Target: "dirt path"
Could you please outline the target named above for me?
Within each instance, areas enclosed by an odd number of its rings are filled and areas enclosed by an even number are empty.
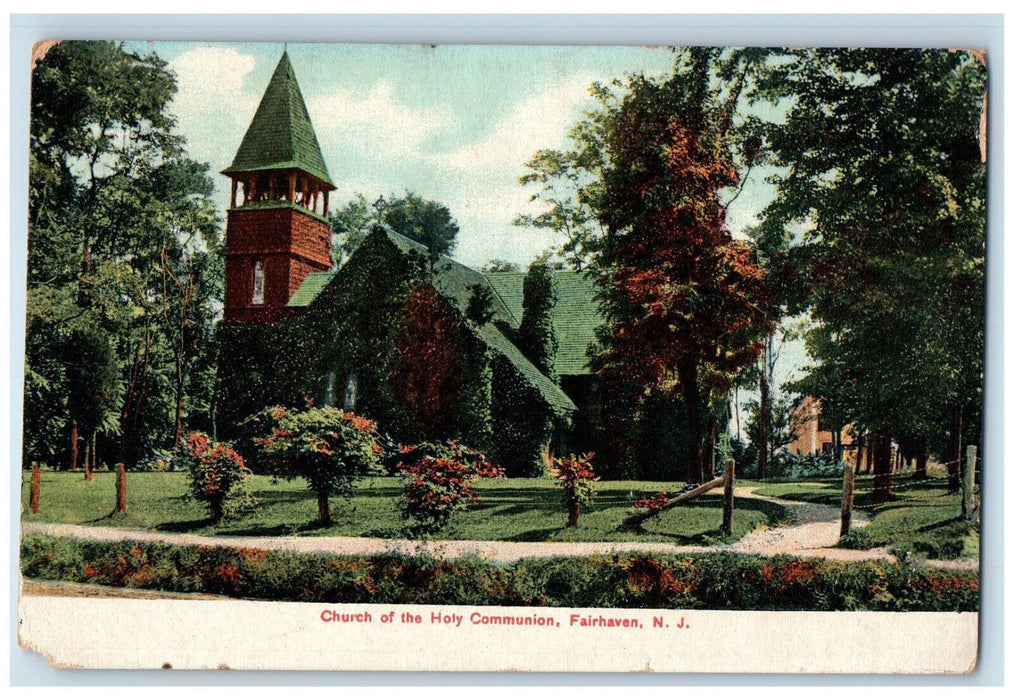
[[[749,533],[740,540],[725,547],[725,551],[765,555],[792,554],[800,556],[818,556],[846,560],[890,559],[893,555],[885,548],[861,550],[835,549],[839,538],[841,511],[839,507],[783,499],[755,494],[756,487],[743,487],[736,490],[736,497],[748,497],[780,505],[792,513],[794,523],[780,527],[759,529]],[[866,511],[853,510],[852,528],[860,528],[869,524],[870,519]]]
[[[579,556],[625,552],[683,553],[724,552],[823,558],[843,561],[896,560],[886,549],[856,550],[835,548],[840,525],[840,509],[830,506],[779,499],[755,494],[753,486],[736,489],[736,496],[764,500],[787,508],[793,514],[794,524],[757,530],[730,545],[708,546],[689,546],[653,542],[515,542],[460,540],[417,541],[413,540],[331,536],[309,537],[279,536],[275,537],[207,536],[52,523],[22,523],[22,533],[40,533],[104,541],[134,540],[163,542],[180,545],[231,547],[310,553],[349,555],[367,555],[384,553],[425,554],[442,558],[456,558],[468,555],[508,562],[530,557]],[[919,563],[939,568],[978,569],[978,560],[927,560]],[[856,510],[853,517],[854,528],[869,524],[868,514]]]

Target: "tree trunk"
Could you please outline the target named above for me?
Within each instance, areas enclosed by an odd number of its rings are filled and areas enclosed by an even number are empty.
[[[72,420],[71,441],[71,460],[70,471],[77,471],[79,454],[79,435],[78,424],[76,420]]]
[[[126,475],[125,464],[122,462],[117,465],[116,484],[116,513],[125,513],[127,509],[126,484]]]
[[[921,439],[919,443],[919,450],[916,456],[916,466],[913,475],[913,479],[918,480],[922,480],[927,478],[927,473],[928,453],[925,442],[925,439]]]
[[[327,489],[320,489],[317,495],[319,518],[320,523],[324,525],[331,525],[333,521],[332,520],[329,498],[329,493]]]
[[[759,478],[763,480],[767,477],[768,467],[769,442],[768,437],[770,418],[770,396],[767,371],[767,344],[761,362],[760,385],[760,418],[759,423],[760,443],[758,447],[759,465]]]
[[[39,512],[40,506],[41,477],[39,462],[36,461],[32,463],[30,506],[31,513],[36,514]]]
[[[844,464],[843,491],[841,518],[840,538],[843,538],[849,534],[851,527],[854,494],[855,472],[850,464]]]
[[[877,505],[889,502],[891,495],[891,484],[892,478],[891,471],[892,455],[890,435],[885,429],[880,428],[874,433],[873,440],[874,470],[874,479],[872,499],[872,504]]]
[[[962,515],[965,520],[969,521],[973,521],[975,512],[974,497],[975,470],[977,457],[977,445],[968,445],[966,449],[966,460],[962,483]]]
[[[948,464],[948,490],[952,493],[957,493],[960,489],[960,483],[962,452],[961,435],[963,428],[963,417],[960,408],[957,412],[957,428],[954,435],[953,442],[954,446],[953,461]]]
[[[734,494],[735,472],[735,460],[729,459],[726,464],[726,470],[724,476],[724,488],[723,517],[722,534],[726,537],[732,537],[734,522]]]
[[[220,523],[224,517],[224,499],[216,499],[209,502],[211,513],[211,518],[214,524]]]
[[[174,449],[178,449],[182,443],[183,429],[182,417],[184,400],[183,381],[181,376],[177,378],[177,386],[175,412],[175,426]]]
[[[865,468],[865,473],[869,474],[871,472],[874,458],[874,435],[871,431],[867,433],[867,439],[868,443],[867,448]]]
[[[567,527],[577,527],[580,514],[581,506],[580,502],[574,498],[570,498]]]
[[[85,442],[84,477],[86,481],[92,481],[93,455],[94,444],[91,438],[87,438]]]
[[[697,379],[697,366],[692,360],[684,360],[679,363],[678,370],[678,376],[687,413],[687,424],[690,449],[690,461],[689,470],[690,480],[699,484],[704,482],[703,449],[703,432],[701,422],[701,409],[700,394]]]
[[[862,466],[864,455],[864,445],[865,441],[863,432],[859,432],[857,436],[857,447],[855,463],[855,473],[858,473]]]
[[[710,415],[708,421],[707,440],[704,452],[703,465],[703,480],[709,481],[715,478],[714,466],[716,457],[715,453],[716,433],[716,421],[713,415]]]
[[[740,417],[739,388],[737,383],[734,390],[734,397],[736,420],[736,434],[737,442],[741,442],[741,422]]]

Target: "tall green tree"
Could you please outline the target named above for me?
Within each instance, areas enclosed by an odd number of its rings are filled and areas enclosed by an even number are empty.
[[[168,446],[184,420],[207,426],[208,363],[214,355],[208,343],[221,290],[220,235],[207,165],[189,159],[169,107],[177,85],[165,62],[153,54],[138,54],[112,42],[70,41],[54,45],[33,69],[30,157],[27,373],[31,380],[26,393],[25,446],[53,439],[44,432],[56,422],[71,430],[73,405],[97,401],[102,383],[78,356],[59,353],[78,334],[101,334],[115,363],[118,390],[108,434],[119,441],[105,448],[119,454],[109,461],[132,461],[151,448]],[[38,412],[35,399],[45,395],[51,409]]]
[[[978,442],[981,428],[984,286],[985,163],[979,138],[985,95],[985,66],[969,52],[931,50],[813,50],[781,52],[770,64],[757,93],[774,100],[790,99],[784,121],[764,130],[778,194],[763,216],[765,229],[772,237],[795,233],[788,259],[798,285],[807,291],[800,306],[816,321],[809,341],[817,353],[811,372],[813,388],[823,387],[848,420],[873,431],[876,499],[890,497],[890,437],[937,444],[942,461],[957,460],[961,443]]]
[[[454,250],[459,227],[447,207],[437,202],[425,199],[411,192],[407,192],[404,196],[390,195],[387,199],[381,197],[370,205],[363,194],[358,193],[346,204],[336,209],[331,218],[335,241],[333,256],[340,261],[352,253],[376,224],[386,225],[398,233],[425,246],[430,251],[431,265],[442,255],[450,255]]]
[[[553,270],[548,263],[542,260],[536,260],[529,267],[523,283],[523,313],[518,332],[518,347],[538,369],[556,384],[559,380],[555,365],[559,344],[553,322],[558,295],[557,285]]]

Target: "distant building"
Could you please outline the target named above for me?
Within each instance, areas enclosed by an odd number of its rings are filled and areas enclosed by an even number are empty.
[[[795,437],[788,447],[790,453],[797,455],[818,455],[826,457],[834,457],[834,432],[821,416],[820,402],[807,395],[793,412],[792,424],[796,428]],[[857,444],[851,426],[845,426],[842,431],[841,438],[844,458],[848,461],[855,462]]]

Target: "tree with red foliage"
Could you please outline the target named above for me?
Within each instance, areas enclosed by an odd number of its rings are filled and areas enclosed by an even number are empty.
[[[571,129],[571,150],[536,152],[520,182],[542,188],[533,198],[549,206],[542,215],[518,218],[519,224],[556,230],[568,239],[559,251],[573,267],[595,274],[600,290],[600,306],[608,321],[600,337],[601,350],[594,365],[603,382],[604,414],[612,471],[623,473],[640,431],[652,429],[645,418],[670,396],[684,402],[690,478],[701,482],[711,472],[708,425],[737,373],[757,357],[776,317],[766,276],[749,244],[733,239],[725,225],[726,208],[740,179],[732,154],[735,149],[747,169],[759,154],[757,140],[744,138],[734,121],[737,104],[751,73],[764,60],[765,50],[678,49],[672,75],[663,80],[635,76],[590,88],[600,105]]]
[[[611,322],[597,364],[601,373],[654,390],[677,394],[686,406],[691,478],[703,483],[710,470],[706,462],[704,415],[710,395],[729,391],[730,378],[755,359],[773,325],[772,296],[753,250],[745,242],[734,240],[727,229],[720,191],[740,181],[724,138],[730,121],[707,88],[712,53],[691,51],[686,69],[662,83],[633,77],[602,144],[609,160],[602,172],[603,193],[598,216],[606,228],[595,254],[604,310]]]
[[[461,319],[449,307],[431,283],[426,282],[419,285],[410,293],[402,323],[396,335],[396,352],[392,363],[390,380],[397,399],[410,418],[417,426],[424,439],[434,439],[446,433],[453,418],[458,395],[459,378],[461,373],[458,339],[461,328]]]

